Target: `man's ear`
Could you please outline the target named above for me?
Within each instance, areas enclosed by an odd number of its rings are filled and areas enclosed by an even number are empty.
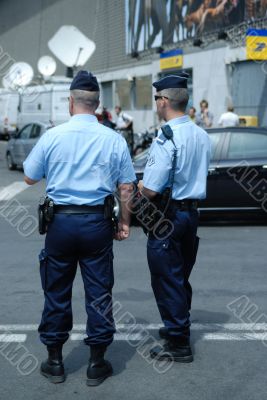
[[[69,99],[69,112],[72,117],[73,114],[74,104],[74,100],[72,96],[70,96]]]

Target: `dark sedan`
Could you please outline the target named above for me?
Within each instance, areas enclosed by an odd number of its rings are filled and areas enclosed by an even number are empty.
[[[251,217],[259,219],[267,219],[267,128],[241,128],[219,128],[209,129],[208,131],[212,144],[212,153],[207,182],[207,198],[199,203],[200,215],[202,220],[209,219],[214,216],[218,217],[247,218]],[[134,160],[134,165],[138,179],[142,179],[144,169],[149,149],[147,151],[137,156]]]

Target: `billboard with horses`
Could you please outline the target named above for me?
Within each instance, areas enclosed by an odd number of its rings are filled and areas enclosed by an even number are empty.
[[[126,0],[126,11],[127,53],[139,52],[148,49],[178,42],[190,38],[199,36],[204,33],[222,29],[234,25],[238,24],[246,20],[251,20],[265,17],[267,13],[267,0]]]

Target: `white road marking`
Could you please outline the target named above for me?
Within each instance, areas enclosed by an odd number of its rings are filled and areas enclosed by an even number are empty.
[[[267,332],[257,333],[247,333],[243,332],[239,333],[228,333],[217,332],[213,333],[204,333],[201,340],[208,341],[267,341]],[[0,334],[0,343],[19,343],[26,342],[27,338],[27,334]],[[132,334],[126,334],[118,333],[114,335],[114,341],[137,341],[141,340],[146,336],[140,333]],[[77,333],[73,333],[70,337],[71,341],[82,341],[86,336],[86,334]]]
[[[27,337],[27,335],[25,334],[1,334],[0,337],[0,342],[5,343],[15,343],[13,342],[21,343],[26,341]]]
[[[0,331],[6,331],[13,332],[17,331],[21,332],[28,331],[35,331],[38,329],[38,325],[32,324],[26,324],[28,325],[22,324],[12,324],[10,325],[0,325]]]
[[[192,323],[191,328],[194,331],[210,330],[245,331],[267,331],[267,323],[227,323],[223,324],[217,323],[206,323],[202,324],[198,323]],[[136,325],[128,324],[117,324],[116,326],[118,330],[129,329],[134,326],[135,329],[146,330],[157,330],[162,327],[162,324],[134,324]]]
[[[12,184],[5,187],[0,190],[0,201],[8,201],[10,200],[20,193],[25,190],[29,187],[25,182],[21,181],[19,181],[12,183]]]
[[[205,323],[201,324],[197,323],[192,323],[192,331],[230,331],[267,331],[267,323],[227,323],[223,324],[217,323]],[[134,331],[139,330],[149,330],[158,330],[163,325],[159,323],[157,324],[138,324],[132,325],[134,324],[117,324],[116,327],[118,331],[124,330],[128,331],[134,328]],[[38,328],[38,324],[8,324],[6,325],[0,325],[0,331],[15,331],[19,332],[30,331],[36,331]],[[73,331],[85,331],[87,325],[83,324],[73,324]]]
[[[145,336],[140,333],[133,334],[129,334],[125,333],[125,334],[120,333],[116,333],[114,336],[114,340],[117,341],[138,341],[144,338],[144,337]],[[88,336],[86,334],[74,333],[72,335],[71,333],[70,339],[73,341],[81,341]]]
[[[249,341],[253,340],[262,341],[266,341],[266,345],[267,343],[267,332],[259,333],[253,333],[255,332],[249,333],[243,333],[245,332],[239,333],[223,333],[218,332],[214,333],[205,333],[201,339],[204,340],[225,341],[240,341],[249,340]]]
[[[223,324],[215,323],[196,324],[192,323],[192,331],[202,332],[201,340],[208,341],[266,341],[267,344],[267,323],[227,323]],[[147,336],[147,332],[158,330],[163,324],[138,324],[134,325],[128,324],[117,324],[117,332],[114,337],[114,340],[119,341],[139,341],[143,339]],[[36,332],[38,328],[38,324],[12,324],[8,325],[0,325],[0,332],[7,332],[0,335],[0,342],[25,342],[28,336],[23,332]],[[86,336],[85,332],[86,328],[86,324],[74,324],[72,333],[69,338],[73,341],[82,341]],[[19,334],[15,334],[12,332],[22,332]]]

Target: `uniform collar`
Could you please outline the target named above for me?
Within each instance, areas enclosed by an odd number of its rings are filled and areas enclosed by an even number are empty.
[[[182,124],[190,121],[190,119],[188,115],[185,115],[181,117],[174,118],[168,121],[167,124],[172,127],[173,126],[180,124]]]
[[[75,115],[71,117],[71,121],[80,121],[93,122],[97,122],[97,117],[95,115],[89,114],[75,114]]]

